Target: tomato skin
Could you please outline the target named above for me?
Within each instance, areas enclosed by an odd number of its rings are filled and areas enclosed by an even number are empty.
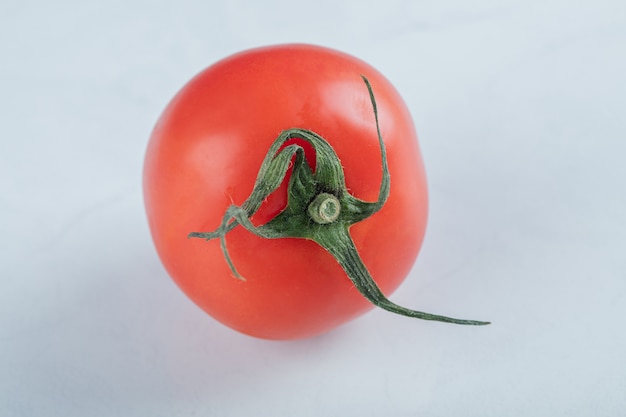
[[[228,205],[241,203],[249,196],[265,153],[281,131],[295,127],[312,130],[322,136],[333,146],[343,165],[347,187],[354,196],[369,201],[377,200],[382,174],[381,157],[370,99],[360,76],[365,74],[371,82],[378,105],[381,132],[386,146],[391,182],[389,198],[382,209],[371,217],[351,227],[350,232],[360,255],[375,281],[388,296],[406,277],[416,258],[424,236],[427,216],[427,191],[425,173],[411,117],[400,95],[380,73],[364,62],[341,52],[317,46],[293,44],[259,48],[242,52],[215,63],[193,78],[172,100],[162,114],[150,138],[144,164],[144,196],[149,225],[156,248],[165,267],[180,288],[202,309],[225,325],[248,335],[269,339],[296,339],[314,336],[328,331],[364,313],[373,307],[354,287],[334,258],[312,241],[291,238],[267,240],[253,235],[239,226],[225,236],[231,257],[245,281],[235,279],[222,254],[219,242],[187,238],[188,232],[213,230],[218,227]],[[286,204],[286,185],[268,199],[252,219],[255,224],[263,224],[275,216]]]

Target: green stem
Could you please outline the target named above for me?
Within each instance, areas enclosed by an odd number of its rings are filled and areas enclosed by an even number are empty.
[[[361,294],[376,306],[397,314],[420,319],[467,325],[485,325],[489,322],[456,319],[409,309],[393,303],[384,295],[365,266],[349,234],[349,229],[353,224],[365,220],[381,209],[389,196],[390,180],[385,146],[379,127],[377,106],[372,88],[366,77],[362,76],[367,88],[372,105],[376,127],[377,136],[381,152],[382,178],[377,201],[371,202],[363,201],[351,195],[346,187],[343,168],[334,150],[326,140],[312,131],[296,128],[283,131],[271,146],[261,166],[251,194],[241,206],[233,205],[227,209],[219,227],[211,232],[190,232],[188,237],[209,240],[218,238],[226,261],[236,278],[244,279],[237,271],[228,251],[226,241],[226,234],[239,224],[254,235],[269,239],[291,237],[308,239],[316,242],[334,257]],[[293,168],[288,187],[288,200],[286,208],[264,225],[256,226],[249,219],[258,210],[267,197],[277,189],[283,181],[291,164]],[[312,146],[316,154],[315,172],[312,172],[301,145],[293,144],[283,147],[291,139],[304,140]]]
[[[331,194],[327,193],[321,193],[314,199],[308,207],[308,212],[312,220],[319,224],[326,224],[333,223],[339,216],[341,212],[341,204],[338,198]]]

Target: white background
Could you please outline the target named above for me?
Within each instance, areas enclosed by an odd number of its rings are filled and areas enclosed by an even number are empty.
[[[0,415],[5,416],[525,416],[619,416],[626,412],[626,80],[626,4],[623,0],[547,1],[213,1],[142,2],[135,0],[92,2],[2,0],[0,7]],[[414,116],[429,177],[431,213],[425,245],[409,278],[391,298],[399,304],[452,316],[493,320],[488,328],[470,328],[408,319],[376,310],[326,335],[298,342],[270,342],[246,337],[220,325],[193,305],[167,277],[153,248],[144,214],[141,190],[142,157],[152,128],[162,109],[179,88],[204,67],[232,53],[255,46],[288,42],[307,42],[341,49],[374,65],[396,85]]]

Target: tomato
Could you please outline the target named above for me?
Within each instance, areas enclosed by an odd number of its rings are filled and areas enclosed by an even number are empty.
[[[168,272],[186,295],[216,320],[244,334],[267,339],[298,339],[322,334],[366,312],[375,305],[356,288],[349,271],[356,269],[373,278],[372,291],[380,299],[393,292],[407,276],[422,244],[427,220],[427,189],[425,173],[412,120],[402,98],[386,78],[368,64],[342,52],[316,46],[294,44],[253,49],[230,56],[205,69],[185,85],[164,110],[151,135],[144,165],[144,198],[150,229],[158,254]],[[345,190],[329,191],[326,195],[347,195],[368,203],[381,200],[383,181],[391,181],[383,201],[370,216],[347,226],[334,226],[350,256],[356,254],[356,268],[340,262],[342,250],[329,250],[313,232],[306,234],[296,227],[293,234],[269,238],[255,228],[270,223],[290,206],[290,182],[296,171],[311,179],[320,169],[319,146],[331,149],[345,181]],[[275,190],[257,195],[259,202],[253,211],[240,208],[255,189],[261,166],[276,156],[281,148],[282,173]],[[276,143],[277,136],[289,129],[315,134],[317,146],[297,135]],[[220,237],[213,239],[196,239],[220,228]],[[311,194],[326,186],[316,179]],[[321,231],[325,227],[307,220]],[[323,210],[335,207],[324,202]],[[221,243],[227,244],[227,253],[222,250]],[[372,107],[377,104],[377,120]],[[439,320],[439,316],[421,318]],[[386,162],[388,177],[383,173]],[[287,147],[294,153],[285,154]]]

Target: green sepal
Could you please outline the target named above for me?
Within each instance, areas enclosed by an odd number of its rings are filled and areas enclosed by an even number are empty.
[[[376,306],[401,315],[428,320],[469,325],[485,325],[489,322],[455,319],[408,309],[388,300],[369,273],[358,252],[349,232],[350,226],[371,216],[382,208],[389,196],[390,182],[385,146],[380,132],[376,102],[371,86],[367,78],[362,77],[368,90],[373,109],[381,155],[382,178],[377,201],[368,203],[353,196],[347,191],[342,165],[332,146],[323,138],[310,130],[296,128],[283,131],[272,144],[261,166],[251,196],[240,206],[233,205],[227,209],[220,226],[214,232],[191,232],[188,237],[209,240],[219,238],[224,256],[235,277],[244,279],[237,271],[228,251],[225,237],[228,232],[238,225],[258,236],[269,239],[284,238],[302,238],[315,241],[335,258],[359,292]],[[293,169],[289,179],[287,205],[281,212],[264,225],[254,225],[250,219],[268,196],[278,188],[284,179],[293,160]],[[314,173],[302,147],[296,143],[288,143],[294,139],[306,141],[313,147],[316,157]],[[311,211],[326,203],[331,203],[332,208],[339,206],[339,214],[333,213],[330,219],[319,218]]]

